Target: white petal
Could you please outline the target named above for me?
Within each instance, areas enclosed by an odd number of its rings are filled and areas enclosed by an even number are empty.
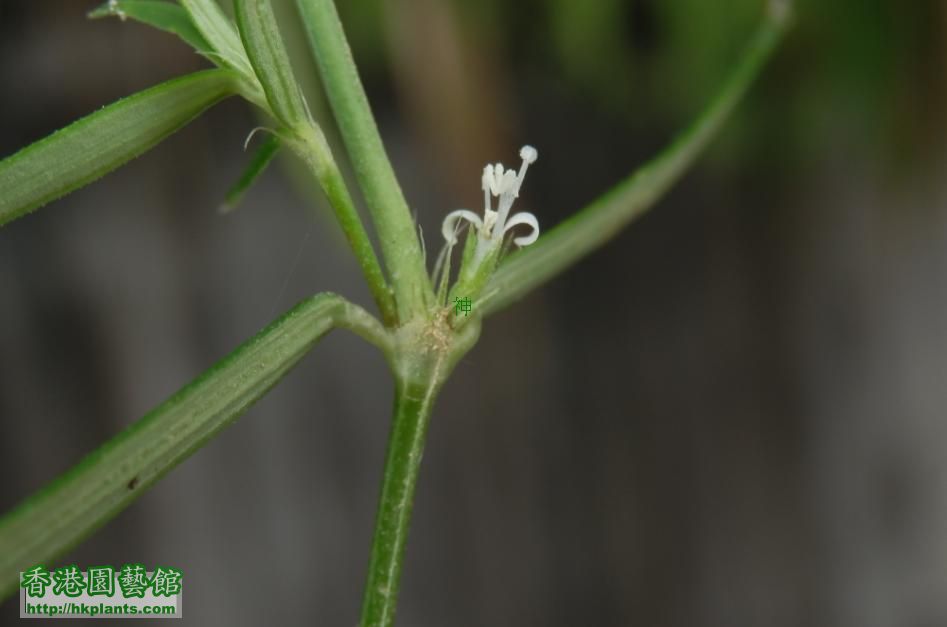
[[[451,245],[456,244],[457,240],[456,232],[458,227],[457,222],[464,219],[479,229],[482,227],[482,222],[480,217],[473,212],[465,209],[458,209],[448,214],[444,219],[442,226],[442,234],[446,241]]]
[[[526,212],[521,212],[512,216],[505,225],[503,232],[504,236],[512,227],[523,224],[532,227],[532,232],[528,235],[517,237],[512,241],[519,246],[527,246],[535,242],[539,236],[539,226],[538,221],[534,214]]]

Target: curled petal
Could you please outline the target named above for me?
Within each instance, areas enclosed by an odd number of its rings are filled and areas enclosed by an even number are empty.
[[[458,209],[448,214],[444,219],[442,226],[442,234],[446,241],[451,245],[456,244],[457,240],[456,232],[458,227],[457,223],[461,220],[466,220],[480,230],[483,224],[480,217],[472,211],[465,209]]]
[[[503,235],[515,226],[522,224],[530,226],[533,230],[530,234],[514,238],[513,242],[519,246],[527,246],[535,242],[539,236],[539,226],[537,218],[531,213],[525,212],[521,212],[512,216],[506,223],[503,230]]]

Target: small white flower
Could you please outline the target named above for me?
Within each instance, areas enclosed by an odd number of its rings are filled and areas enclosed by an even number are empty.
[[[522,212],[509,216],[510,210],[518,194],[529,165],[536,161],[538,154],[535,148],[525,145],[520,152],[522,163],[518,173],[512,169],[505,169],[503,164],[487,165],[484,169],[482,177],[482,187],[484,194],[484,215],[482,219],[474,212],[464,209],[455,210],[445,217],[442,227],[442,234],[450,246],[456,244],[459,222],[464,219],[478,230],[478,240],[475,259],[479,261],[494,247],[502,243],[504,235],[514,227],[520,225],[530,226],[532,230],[529,234],[514,238],[514,243],[520,246],[526,246],[535,242],[539,235],[539,225],[535,216],[527,212]],[[492,207],[492,200],[494,196],[499,198],[496,212]]]

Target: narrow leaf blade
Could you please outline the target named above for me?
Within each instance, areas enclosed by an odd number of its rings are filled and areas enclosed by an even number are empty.
[[[716,135],[749,88],[780,40],[789,22],[788,4],[781,0],[767,2],[767,14],[733,71],[709,106],[658,156],[601,197],[555,228],[540,237],[536,243],[513,254],[500,266],[487,285],[477,305],[484,314],[492,313],[505,307],[560,273],[614,237],[629,223],[649,209],[688,169]]]
[[[197,29],[214,49],[224,63],[248,77],[253,77],[253,72],[239,37],[232,22],[223,12],[215,0],[180,0],[181,4],[190,16]]]
[[[106,3],[89,13],[88,17],[94,19],[110,17],[130,18],[158,29],[176,35],[200,53],[206,53],[214,50],[193,23],[189,15],[181,6],[162,0],[115,0]]]
[[[0,226],[97,179],[143,153],[186,124],[215,103],[237,92],[234,73],[223,70],[207,70],[169,81],[114,103],[29,146],[0,162]]]
[[[345,326],[353,306],[338,296],[323,293],[302,302],[189,385],[82,461],[68,472],[0,519],[0,601],[15,591],[19,582],[19,573],[38,563],[49,563],[77,544],[133,502],[149,487],[206,443],[243,413],[275,384],[334,326]]]
[[[240,202],[246,192],[267,167],[279,151],[281,143],[278,137],[270,134],[265,140],[255,151],[250,162],[239,179],[226,195],[224,204],[220,210],[224,213],[233,210]]]
[[[309,122],[309,115],[297,82],[294,76],[285,47],[282,40],[270,0],[235,0],[234,4],[238,27],[243,44],[257,77],[261,84],[275,116],[290,128],[298,129]]]

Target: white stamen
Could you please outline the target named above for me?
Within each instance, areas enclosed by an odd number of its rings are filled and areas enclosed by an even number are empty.
[[[488,238],[492,236],[493,230],[492,230],[497,221],[498,213],[487,208],[485,211],[482,229],[483,234]]]
[[[505,168],[500,162],[492,166],[492,170],[489,177],[491,193],[495,196],[499,196],[503,193],[505,177]]]
[[[484,206],[486,210],[491,210],[491,190],[493,186],[493,167],[487,164],[484,169],[482,177],[482,188],[484,192]]]

